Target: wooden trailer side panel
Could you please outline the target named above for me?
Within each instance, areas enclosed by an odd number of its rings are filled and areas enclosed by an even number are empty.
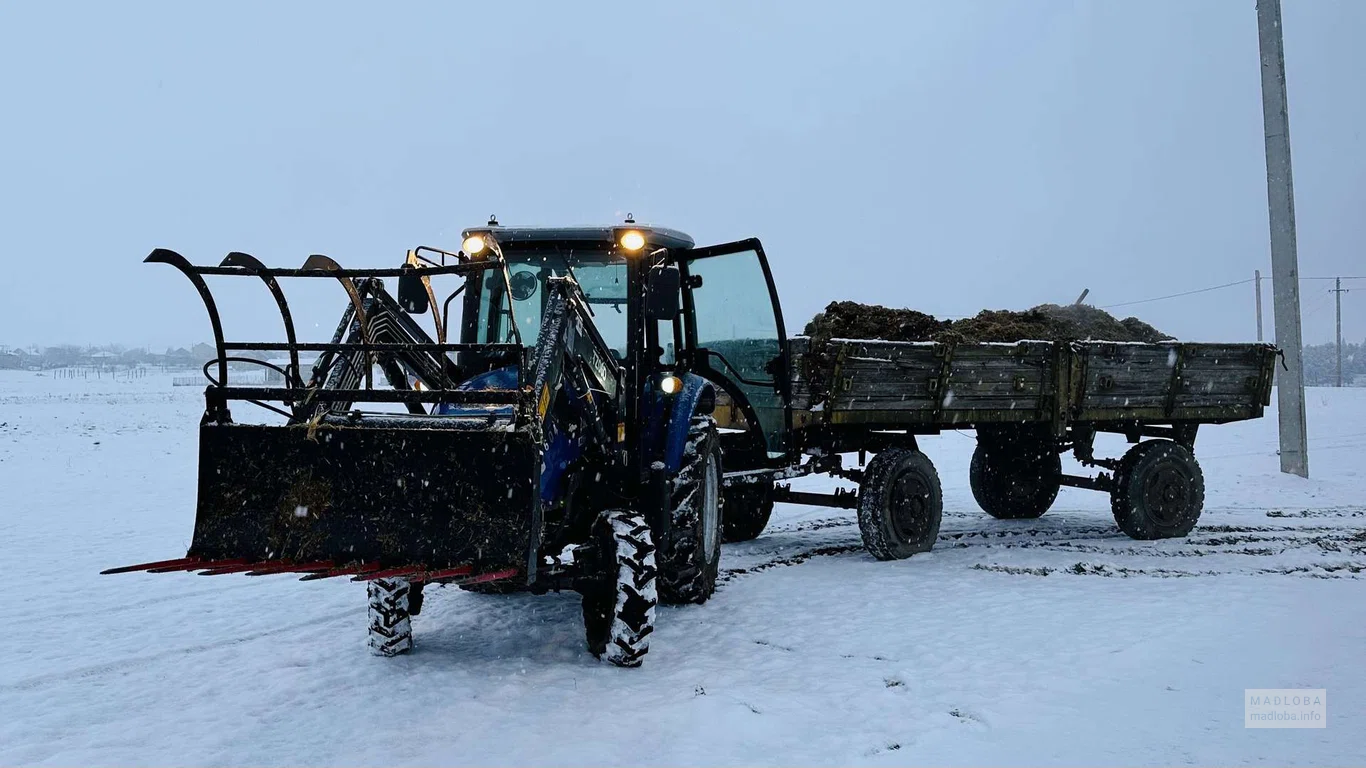
[[[951,428],[956,425],[1037,422],[1051,423],[1057,435],[1072,422],[1104,424],[1122,423],[1223,422],[1259,417],[1269,402],[1276,352],[1270,344],[1051,342],[1029,341],[1010,344],[958,344],[853,340],[830,341],[822,378],[830,383],[828,396],[813,392],[803,364],[795,362],[791,380],[797,424],[863,425],[874,428]],[[791,340],[794,362],[809,354],[809,339]]]
[[[1054,343],[1025,341],[1017,344],[956,344],[871,341],[842,341],[831,374],[828,421],[833,424],[938,425],[1048,421],[1056,416],[1058,403],[1058,359]]]
[[[1130,421],[1224,421],[1259,417],[1269,397],[1275,354],[1270,345],[1189,343],[1121,344],[1097,342],[1073,343],[1076,388],[1071,394],[1073,420],[1087,422]]]

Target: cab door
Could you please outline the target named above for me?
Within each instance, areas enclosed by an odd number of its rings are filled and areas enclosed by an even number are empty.
[[[751,433],[758,437],[758,445],[751,441],[759,455],[752,457],[759,463],[771,463],[789,454],[791,424],[790,391],[790,362],[782,311],[767,260],[759,239],[750,239],[691,250],[682,255],[685,343],[690,368],[722,387],[742,411]]]

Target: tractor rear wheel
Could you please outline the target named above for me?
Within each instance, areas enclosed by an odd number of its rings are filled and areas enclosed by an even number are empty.
[[[936,541],[942,518],[942,490],[936,470],[928,458],[916,449],[892,448],[878,453],[868,465],[860,484],[858,521],[864,544],[868,551],[879,560],[903,559],[917,553],[929,551]]]
[[[1062,474],[1061,458],[1050,437],[1017,430],[990,432],[980,429],[977,444],[970,465],[970,486],[975,499],[983,510],[996,519],[1031,519],[1040,517],[1051,507],[1059,492]]]
[[[1168,440],[1148,440],[1133,446],[1122,458],[1114,476],[1111,492],[1112,511],[1119,528],[1133,539],[1148,540],[1186,536],[1195,526],[1202,511],[1205,491],[1203,473],[1191,451],[1181,444]]]
[[[774,484],[769,481],[732,486],[726,488],[723,495],[725,512],[723,520],[722,535],[723,541],[728,543],[748,541],[758,537],[762,533],[769,521],[774,507]]]
[[[412,586],[406,578],[380,578],[367,582],[369,627],[369,646],[375,655],[392,657],[409,651],[413,648],[410,606],[409,602]]]
[[[679,471],[669,484],[671,519],[668,533],[662,537],[659,546],[659,597],[666,604],[704,603],[715,590],[719,567],[722,522],[721,449],[715,421],[711,416],[697,416],[692,419]]]
[[[588,647],[594,655],[620,667],[638,667],[649,648],[648,636],[653,632],[657,592],[657,575],[654,546],[648,525],[640,514],[624,510],[606,510],[594,522],[588,550],[591,554],[582,564],[588,573],[580,590],[583,596],[582,609]]]

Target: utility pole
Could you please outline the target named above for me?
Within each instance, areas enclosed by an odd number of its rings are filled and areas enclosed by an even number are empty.
[[[1263,339],[1263,318],[1262,301],[1261,282],[1262,278],[1259,270],[1255,270],[1254,273],[1256,308],[1256,319],[1257,341],[1262,343]]]
[[[1335,281],[1335,288],[1329,291],[1335,293],[1336,307],[1336,387],[1343,387],[1342,344],[1341,297],[1348,289],[1341,289],[1341,278],[1337,277]]]
[[[1301,321],[1289,130],[1280,0],[1258,0],[1257,5],[1268,195],[1276,340],[1282,352],[1285,368],[1278,377],[1278,414],[1280,437],[1280,460],[1282,472],[1308,477],[1307,441],[1304,398]]]

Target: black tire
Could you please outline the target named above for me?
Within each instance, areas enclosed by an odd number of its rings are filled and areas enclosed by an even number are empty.
[[[658,556],[660,601],[666,604],[704,603],[714,592],[719,569],[722,522],[721,449],[714,419],[710,416],[694,416],[691,423],[679,472],[669,483],[671,522],[668,534],[661,539]]]
[[[1132,539],[1151,540],[1186,536],[1196,525],[1202,511],[1205,491],[1203,473],[1191,451],[1181,444],[1168,440],[1148,440],[1133,446],[1122,458],[1114,476],[1111,494],[1112,511],[1119,528]]]
[[[893,448],[879,453],[869,462],[860,485],[858,520],[864,544],[868,551],[879,560],[902,559],[931,549],[937,537],[942,517],[942,490],[936,470],[928,458],[917,450]]]
[[[770,481],[744,484],[729,487],[724,490],[724,515],[722,521],[722,540],[727,543],[743,542],[755,539],[762,533],[769,521],[774,507],[774,484]]]
[[[388,579],[373,579],[367,583],[369,628],[368,639],[370,650],[376,655],[390,657],[411,651],[413,645],[409,601],[411,586],[408,580],[400,578]]]
[[[657,577],[654,546],[649,527],[640,514],[624,510],[607,510],[594,523],[591,539],[592,557],[584,566],[595,572],[583,588],[583,616],[589,650],[596,656],[620,667],[638,667],[649,648],[648,638],[653,630],[656,603]]]
[[[970,485],[974,498],[983,511],[996,519],[1033,519],[1042,516],[1053,504],[1061,486],[1062,467],[1061,458],[1050,439],[1025,435],[1013,438],[981,433],[970,464]]]

